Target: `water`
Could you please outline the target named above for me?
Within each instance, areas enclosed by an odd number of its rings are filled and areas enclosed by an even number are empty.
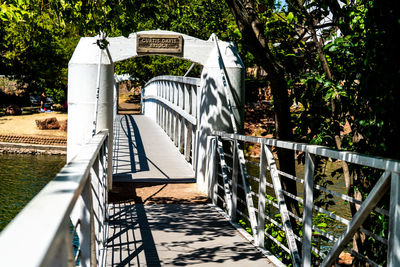
[[[326,170],[327,180],[332,182],[332,185],[326,186],[331,190],[335,191],[339,193],[346,194],[345,184],[343,176],[336,176],[332,175],[332,172],[340,167],[337,162],[335,163],[326,160]],[[332,200],[336,204],[329,206],[328,210],[333,213],[348,220],[350,220],[352,216],[351,215],[349,204],[338,197],[334,197]],[[327,226],[323,228],[328,234],[338,237],[342,233],[345,228],[345,225],[336,220],[332,220],[322,219],[321,222],[327,222]],[[259,176],[259,168],[251,164],[246,164],[247,170],[250,175],[257,177]],[[321,246],[320,245],[321,250],[325,252],[330,250],[333,244],[333,242],[322,239]],[[296,176],[300,178],[304,178],[304,165],[296,163]],[[299,197],[303,198],[303,192],[304,188],[302,183],[297,183],[297,192]],[[258,184],[250,179],[250,183],[253,189],[253,191],[258,192]],[[268,187],[266,187],[267,194],[271,196],[275,196],[274,190]],[[267,174],[267,181],[272,184],[272,181],[268,171]],[[252,158],[251,161],[259,163],[259,158]],[[277,213],[279,213],[278,209],[272,208]],[[316,216],[318,212],[314,212],[314,216]]]
[[[55,155],[35,155],[13,154],[0,154],[0,231],[2,231],[6,226],[24,207],[49,181],[51,181],[64,165],[66,161],[65,156]]]

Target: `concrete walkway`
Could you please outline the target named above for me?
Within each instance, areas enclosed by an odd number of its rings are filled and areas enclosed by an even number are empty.
[[[248,266],[274,266],[230,225],[217,211],[205,204],[168,204],[150,205],[121,203],[111,206],[106,266],[228,266],[232,267],[237,266],[241,267]]]
[[[113,178],[114,182],[194,182],[194,172],[191,166],[185,160],[166,133],[154,122],[148,117],[141,115],[118,115],[114,124],[114,131]]]
[[[240,234],[226,219],[208,204],[204,204],[205,200],[198,192],[191,192],[187,182],[195,182],[193,169],[184,159],[165,132],[149,118],[141,115],[118,115],[114,124],[114,143],[113,174],[114,188],[110,196],[116,203],[110,204],[109,208],[110,212],[106,266],[226,266],[274,266],[258,250],[245,239]],[[159,203],[176,203],[168,204],[144,205],[144,203]],[[200,204],[176,204],[178,199],[180,203],[202,203]],[[182,198],[187,198],[188,202],[184,202]]]

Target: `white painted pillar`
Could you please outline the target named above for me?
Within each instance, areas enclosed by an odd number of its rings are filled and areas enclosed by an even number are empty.
[[[93,121],[95,116],[96,94],[96,87],[99,59],[99,53],[103,52],[102,60],[99,97],[98,104],[98,111],[96,132],[105,129],[109,129],[108,152],[108,175],[112,175],[112,163],[113,129],[114,75],[114,64],[107,54],[105,50],[101,51],[96,44],[96,38],[82,38],[79,43],[69,63],[68,74],[68,128],[67,163],[79,152],[82,145],[86,144],[92,138]]]
[[[204,65],[201,80],[200,91],[198,94],[198,116],[199,120],[198,131],[198,143],[196,176],[197,182],[201,191],[208,192],[209,182],[206,176],[206,157],[207,137],[215,131],[221,131],[232,132],[233,130],[227,101],[224,90],[218,58],[218,52],[216,46],[210,53],[208,60]],[[235,46],[231,43],[219,41],[219,47],[222,56],[229,85],[233,112],[239,133],[243,132],[244,116],[244,75],[245,69]]]

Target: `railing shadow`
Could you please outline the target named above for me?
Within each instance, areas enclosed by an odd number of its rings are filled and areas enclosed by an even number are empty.
[[[225,264],[243,262],[243,264],[250,263],[255,264],[255,261],[265,264],[265,258],[251,245],[237,237],[237,231],[217,213],[213,212],[207,205],[172,204],[168,205],[154,205],[132,204],[127,202],[115,204],[110,217],[110,233],[108,241],[108,266],[141,265],[151,266],[172,265],[188,266],[188,265],[208,263]]]
[[[115,162],[116,164],[114,173],[118,175],[122,175],[125,173],[133,173],[145,171],[148,171],[149,169],[148,161],[145,150],[142,140],[140,131],[132,115],[121,115],[120,119],[116,122],[120,124],[121,131],[115,137],[120,139],[117,141],[118,147],[114,148]],[[120,135],[125,135],[123,139]],[[128,141],[124,144],[123,140]]]
[[[136,122],[135,115],[120,115],[119,116],[115,123],[114,153],[113,158],[114,163],[113,170],[114,176],[118,181],[131,182],[134,180],[136,182],[144,182],[150,179],[154,182],[177,182],[192,182],[195,180],[191,177],[172,177],[169,171],[165,169],[166,166],[162,164],[159,159],[159,154],[150,151],[150,154],[146,153],[147,146],[155,144],[148,144],[149,141],[143,140],[142,136],[146,130],[144,131],[140,122]],[[166,154],[160,150],[161,155]],[[154,142],[158,144],[156,139]]]

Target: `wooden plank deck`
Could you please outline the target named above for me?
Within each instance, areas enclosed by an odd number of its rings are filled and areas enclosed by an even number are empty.
[[[149,118],[142,115],[118,115],[114,123],[113,180],[115,182],[194,182],[194,172],[190,164],[185,161],[184,157],[180,153],[171,140],[160,127]]]

